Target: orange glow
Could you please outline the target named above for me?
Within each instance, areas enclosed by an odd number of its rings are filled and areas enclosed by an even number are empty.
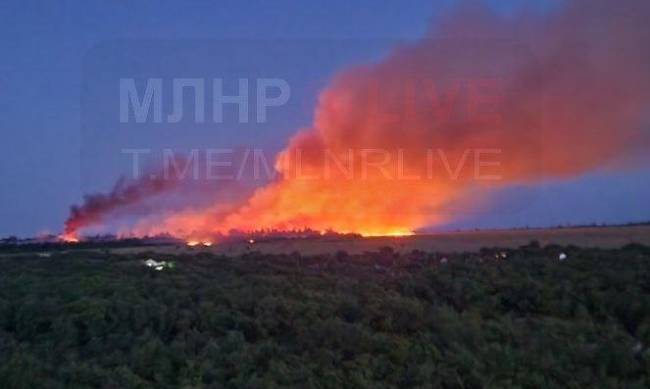
[[[78,243],[79,241],[79,240],[77,236],[73,234],[63,234],[59,236],[59,239],[67,243]]]
[[[402,231],[396,231],[376,232],[372,232],[368,233],[360,232],[360,234],[364,237],[403,237],[412,236],[416,234],[412,231],[408,231],[404,230]]]
[[[194,240],[188,240],[185,244],[189,247],[193,247],[200,246],[209,247],[213,245],[213,243],[212,241],[204,240],[206,241]]]
[[[190,204],[181,211],[176,210],[138,221],[133,229],[136,236],[166,233],[189,240],[187,246],[198,246],[204,238],[229,234],[232,230],[249,232],[263,229],[285,231],[311,230],[361,234],[365,236],[408,236],[420,228],[463,218],[471,208],[483,206],[490,194],[504,188],[574,177],[599,169],[621,167],[648,153],[650,135],[645,131],[650,100],[650,75],[647,62],[649,26],[641,10],[650,9],[647,1],[634,0],[624,9],[607,0],[592,0],[599,6],[587,7],[568,5],[547,18],[538,20],[529,16],[506,19],[490,12],[459,12],[436,24],[424,39],[395,49],[380,62],[353,67],[336,74],[319,95],[311,124],[297,132],[275,159],[275,179],[246,198],[213,201],[209,206]],[[175,183],[138,183],[127,191],[116,190],[108,196],[98,196],[81,208],[74,208],[66,232],[104,222],[119,208],[135,207],[151,196],[176,188]],[[504,31],[520,31],[516,45],[502,44]],[[576,49],[576,42],[583,42],[588,36],[589,50]]]

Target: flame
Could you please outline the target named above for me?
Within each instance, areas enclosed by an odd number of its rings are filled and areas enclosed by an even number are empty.
[[[528,39],[541,47],[539,58],[510,58],[518,65],[494,80],[482,78],[489,70],[503,66],[503,57],[512,53],[496,45],[488,51],[476,51],[462,39],[447,41],[425,39],[413,45],[399,48],[382,62],[358,67],[340,73],[320,95],[312,126],[297,133],[276,159],[276,168],[282,179],[257,191],[245,206],[208,226],[218,232],[233,229],[249,230],[258,226],[281,229],[298,229],[306,226],[316,230],[332,229],[339,232],[359,232],[367,236],[404,236],[421,227],[438,223],[454,217],[446,207],[467,193],[480,193],[481,187],[499,188],[508,185],[534,182],[557,177],[571,177],[606,165],[613,160],[647,149],[649,137],[640,131],[650,100],[650,80],[646,63],[637,52],[648,45],[639,37],[650,32],[646,22],[638,14],[650,15],[648,5],[640,1],[630,0],[630,11],[611,13],[609,3],[604,0],[588,15],[580,5],[569,6],[549,22],[552,30],[549,35],[544,20]],[[440,35],[497,36],[504,27],[522,27],[483,10],[478,12],[470,10],[452,17],[441,29]],[[486,173],[499,179],[489,182],[478,180],[473,167],[482,162],[477,150],[499,150],[498,167]],[[593,45],[587,58],[567,42],[584,39],[586,33]],[[463,68],[470,80],[458,83],[450,69]],[[473,111],[475,105],[487,105],[489,112]],[[469,94],[467,106],[462,105],[461,93]],[[456,118],[458,106],[467,111],[463,117]],[[433,147],[442,153],[428,153]],[[613,52],[630,54],[614,57]],[[596,112],[594,106],[607,107]]]
[[[77,243],[79,242],[79,238],[74,234],[69,233],[60,234],[58,238],[62,241],[68,243]]]
[[[408,236],[419,228],[444,222],[459,215],[449,211],[449,207],[467,200],[468,206],[480,203],[485,190],[552,179],[574,177],[648,152],[650,136],[642,130],[650,100],[650,74],[647,70],[650,2],[638,0],[627,0],[625,7],[608,0],[575,0],[547,17],[527,15],[505,19],[485,9],[464,9],[441,21],[422,41],[398,47],[381,62],[351,68],[336,75],[320,94],[311,125],[295,134],[274,161],[279,179],[257,190],[246,202],[225,211],[222,203],[165,215],[155,221],[143,220],[134,228],[137,235],[167,233],[182,236],[213,236],[234,230],[253,231],[260,229],[299,230],[306,227],[316,231],[356,232],[366,236]],[[118,189],[113,196],[103,197],[76,211],[77,220],[101,221],[106,209],[113,210],[126,204]],[[502,36],[516,36],[535,53],[530,56],[517,56],[523,50],[499,45]],[[160,185],[150,185],[128,197],[129,206],[159,190]],[[493,179],[477,179],[477,166],[488,170],[479,176]],[[480,155],[492,152],[494,160]],[[588,41],[586,50],[575,49]],[[189,247],[201,243],[191,239]],[[449,40],[433,39],[439,37],[455,37]]]
[[[213,244],[213,242],[209,240],[205,240],[201,241],[202,240],[189,240],[185,242],[188,247],[194,247],[198,246],[211,247]]]
[[[360,234],[364,237],[406,237],[415,235],[415,232],[406,230],[393,230],[395,231],[375,232],[365,232],[361,231]]]

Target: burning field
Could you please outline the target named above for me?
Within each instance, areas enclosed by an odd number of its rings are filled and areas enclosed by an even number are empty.
[[[244,195],[232,181],[215,187],[190,184],[178,178],[120,180],[109,194],[88,195],[82,204],[73,206],[62,238],[73,241],[86,232],[107,231],[135,237],[164,234],[190,241],[214,241],[235,231],[246,232],[265,230],[297,231],[305,228],[320,232],[353,233],[368,236],[401,236],[456,219],[477,208],[489,209],[488,195],[517,184],[533,185],[554,179],[570,180],[590,172],[634,167],[648,152],[650,134],[645,129],[650,95],[648,1],[626,0],[625,5],[605,0],[575,0],[543,16],[525,13],[505,18],[478,6],[461,7],[436,24],[420,41],[395,47],[384,59],[340,71],[321,92],[309,127],[297,131],[275,158],[273,180]],[[168,208],[158,199],[180,194],[185,201]],[[213,201],[193,203],[193,196],[181,194],[197,190]],[[131,219],[117,231],[110,230],[125,214]],[[226,201],[220,192],[232,192]]]

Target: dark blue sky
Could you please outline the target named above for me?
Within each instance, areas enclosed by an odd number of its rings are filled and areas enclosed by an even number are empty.
[[[280,0],[276,1],[194,1],[190,2],[144,1],[85,2],[71,1],[3,1],[0,5],[0,91],[0,112],[2,135],[0,146],[0,235],[31,235],[42,232],[59,232],[70,205],[79,201],[86,187],[80,180],[82,109],[81,99],[84,59],[94,47],[121,39],[253,39],[296,38],[303,39],[336,38],[351,41],[376,38],[381,44],[368,45],[367,50],[341,51],[340,57],[325,61],[309,73],[316,81],[304,80],[305,100],[314,99],[319,86],[340,67],[378,57],[395,40],[413,40],[423,35],[436,16],[456,2],[452,1],[413,0],[406,2],[365,0],[356,2],[336,0],[313,2]],[[622,222],[650,219],[650,167],[622,173],[597,172],[570,181],[550,183],[532,188],[518,187],[498,196],[493,212],[472,216],[455,224],[464,227],[480,226],[549,225],[569,223]],[[492,6],[507,13],[527,2],[522,1],[490,1]],[[311,107],[306,107],[293,124],[307,125],[311,114]],[[516,203],[523,204],[518,212],[502,212]],[[282,128],[282,134],[290,133],[294,128]],[[115,180],[120,173],[116,171],[108,180]],[[549,6],[547,2],[540,2],[540,9]]]

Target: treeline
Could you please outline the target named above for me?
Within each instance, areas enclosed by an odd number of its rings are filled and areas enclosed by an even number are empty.
[[[97,249],[109,249],[135,247],[168,245],[177,244],[181,242],[152,242],[145,239],[133,238],[118,239],[102,241],[98,240],[83,240],[78,242],[45,241],[43,242],[33,241],[26,243],[14,238],[9,237],[0,241],[0,254],[4,253],[8,254],[31,253],[39,251],[42,252],[58,252],[70,250]]]
[[[486,249],[479,253],[446,255],[418,252],[401,255],[388,249],[374,253],[312,257],[250,253],[234,259],[205,253],[159,258],[154,254],[117,256],[102,251],[55,253],[49,258],[0,257],[0,388],[91,388],[205,387],[228,388],[316,387],[325,388],[440,387],[444,388],[561,387],[649,387],[650,378],[650,248],[632,245],[620,250],[583,249],[532,244],[516,250]],[[175,268],[156,271],[142,265],[147,257],[175,261]],[[565,253],[566,260],[558,261],[558,253]]]

